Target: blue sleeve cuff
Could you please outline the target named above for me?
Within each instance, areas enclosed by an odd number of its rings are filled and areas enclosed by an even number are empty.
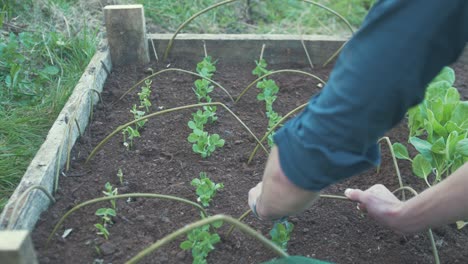
[[[279,151],[279,157],[281,168],[290,181],[297,186],[304,189],[312,191],[319,191],[334,183],[338,182],[379,164],[380,162],[380,153],[377,144],[371,146],[366,153],[361,154],[344,151],[330,149],[321,144],[319,137],[311,138],[306,141],[300,139],[297,135],[297,120],[292,120],[279,131],[275,135],[274,139]]]

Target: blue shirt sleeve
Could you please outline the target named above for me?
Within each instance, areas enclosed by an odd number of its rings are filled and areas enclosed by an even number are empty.
[[[274,140],[279,149],[280,164],[285,174],[294,184],[307,190],[318,191],[336,182],[359,173],[380,163],[380,156],[377,140],[400,121],[408,109],[422,101],[426,86],[444,66],[454,62],[461,53],[468,39],[468,1],[462,0],[401,0],[387,1],[381,0],[372,8],[359,31],[353,36],[341,53],[326,85],[321,93],[310,100],[306,109],[298,116],[287,123],[276,133]]]

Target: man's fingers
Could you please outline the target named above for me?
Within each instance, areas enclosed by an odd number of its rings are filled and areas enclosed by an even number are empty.
[[[364,202],[363,200],[365,196],[365,192],[361,190],[357,189],[346,189],[345,192],[345,196],[349,198],[351,200],[359,202]]]

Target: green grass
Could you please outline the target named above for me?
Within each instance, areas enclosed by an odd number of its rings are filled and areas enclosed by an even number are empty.
[[[328,12],[316,6],[297,0],[238,0],[204,14],[195,20],[185,28],[182,32],[211,33],[269,33],[282,34],[286,33],[307,34],[319,34],[346,35],[350,33],[340,20]],[[126,3],[139,3],[145,5],[145,16],[154,24],[149,28],[149,32],[172,32],[185,20],[197,12],[221,0],[172,1],[164,0],[127,0]],[[326,5],[341,14],[356,28],[360,25],[372,4],[376,0],[317,0],[316,2]]]
[[[17,25],[24,23],[35,24],[24,29],[19,34],[8,32],[0,35],[0,211],[16,187],[27,167],[45,138],[49,129],[68,98],[81,75],[95,51],[97,38],[97,31],[86,26],[84,22],[68,21],[64,23],[56,23],[59,16],[66,17],[74,12],[67,1],[44,1],[38,4],[30,1],[3,1],[0,10],[4,10],[5,18],[2,22]],[[13,21],[7,18],[19,17]]]

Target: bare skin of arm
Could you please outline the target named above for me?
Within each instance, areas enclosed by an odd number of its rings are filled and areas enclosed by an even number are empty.
[[[405,202],[400,201],[397,197],[384,186],[380,184],[375,185],[364,191],[357,189],[347,189],[345,195],[350,199],[358,202],[361,210],[367,211],[368,215],[377,221],[399,233],[413,233],[461,220],[468,220],[468,195],[468,162],[445,180],[438,184]],[[277,219],[282,217],[299,213],[310,207],[319,197],[319,193],[305,190],[296,186],[284,175],[279,164],[278,149],[274,147],[269,157],[263,177],[263,181],[249,191],[249,204],[251,208],[256,202],[256,209],[260,218],[266,220]]]
[[[346,190],[345,195],[352,200],[359,202],[359,206],[362,210],[366,210],[372,218],[400,233],[413,233],[421,231],[446,224],[453,223],[458,220],[464,220],[468,219],[468,196],[466,195],[468,191],[468,163],[466,163],[445,180],[405,202],[398,200],[384,185],[375,185],[365,191],[354,189],[350,189]]]
[[[273,147],[264,172],[263,179],[260,183],[249,191],[249,204],[252,209],[254,204],[256,204],[256,210],[259,217],[265,220],[278,219],[284,216],[287,216],[299,213],[310,207],[319,197],[319,193],[305,190],[293,184],[284,174],[280,166],[278,150],[276,146]]]

